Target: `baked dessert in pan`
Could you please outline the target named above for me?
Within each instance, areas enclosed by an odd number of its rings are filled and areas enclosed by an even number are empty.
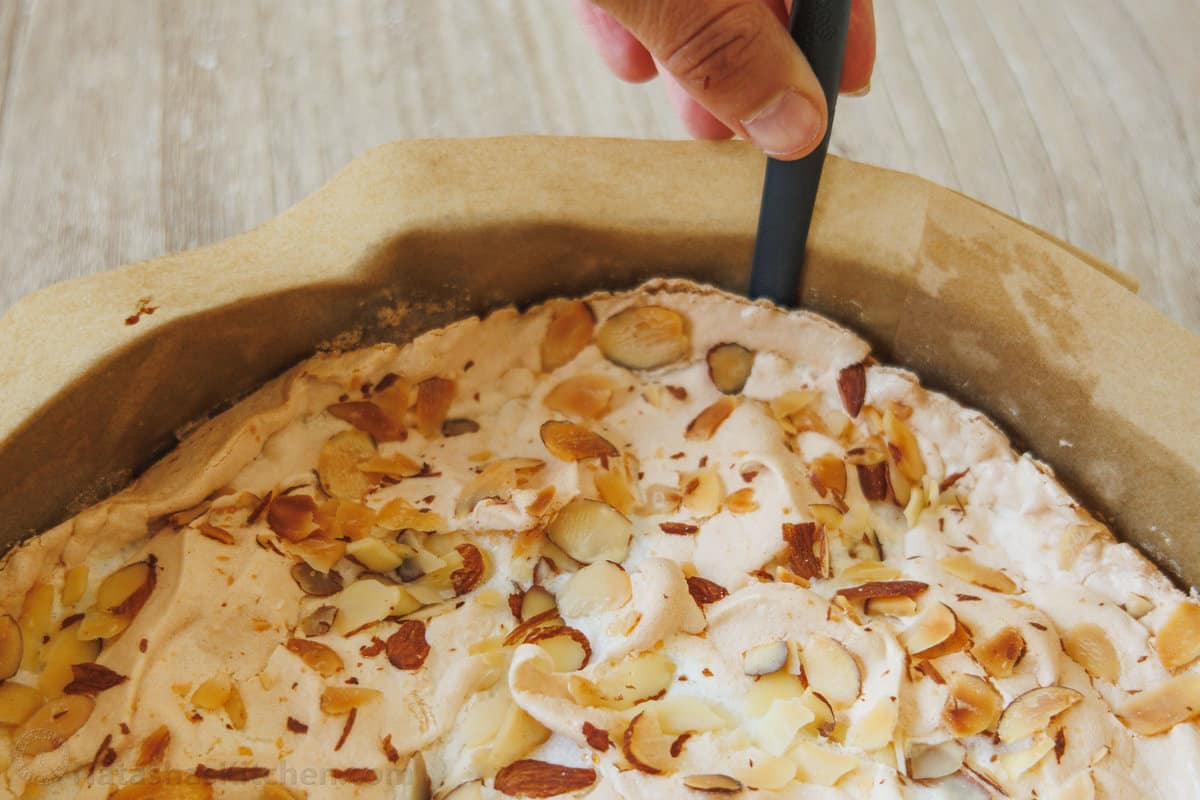
[[[987,418],[921,386],[910,372],[875,364],[863,339],[810,312],[789,312],[682,281],[657,281],[635,291],[551,302],[522,313],[510,308],[427,333],[405,346],[384,345],[309,359],[204,426],[126,490],[12,551],[0,567],[0,645],[0,792],[49,797],[499,797],[1060,798],[1190,797],[1200,792],[1194,715],[1200,712],[1200,607],[1079,506],[1035,457],[1018,454]]]

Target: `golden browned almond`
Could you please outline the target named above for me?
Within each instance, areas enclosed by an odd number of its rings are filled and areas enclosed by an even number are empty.
[[[711,439],[723,423],[737,407],[737,402],[734,398],[726,396],[719,399],[701,411],[688,425],[685,432],[685,439],[693,441],[707,441]]]
[[[14,675],[19,671],[24,654],[24,646],[22,632],[16,620],[11,615],[0,615],[0,681],[6,680]]]
[[[591,659],[591,645],[585,635],[577,629],[561,625],[555,625],[536,629],[525,639],[526,643],[536,644],[549,653],[554,663],[554,672],[573,672],[584,668]]]
[[[695,516],[701,518],[706,518],[719,512],[724,498],[724,486],[718,472],[712,467],[706,467],[691,473],[680,474],[680,484],[683,491],[683,506]]]
[[[267,512],[267,522],[272,531],[285,540],[292,542],[299,542],[314,534],[319,529],[315,517],[319,508],[312,497],[300,493],[273,497]]]
[[[493,785],[498,792],[515,797],[544,798],[584,790],[596,782],[596,772],[592,768],[573,768],[530,759],[523,759],[512,763],[500,770],[494,778]]]
[[[924,650],[910,654],[915,658],[929,660],[969,649],[972,642],[970,630],[958,619],[954,632],[947,638],[940,643]]]
[[[1121,665],[1117,651],[1105,632],[1101,627],[1092,623],[1083,623],[1067,632],[1062,641],[1064,649],[1068,656],[1081,665],[1092,677],[1115,683],[1121,675]]]
[[[519,608],[518,619],[522,621],[528,621],[547,612],[556,610],[556,600],[553,594],[540,585],[535,585],[522,594]]]
[[[829,577],[830,561],[825,531],[812,521],[800,523],[783,523],[782,528],[783,538],[787,546],[786,560],[788,568],[799,577],[809,579]]]
[[[597,345],[605,357],[618,365],[632,369],[655,369],[682,359],[691,351],[686,319],[676,311],[658,306],[649,305],[629,308],[607,319],[600,327],[596,336]]]
[[[567,301],[559,306],[548,326],[540,347],[542,371],[549,372],[570,361],[592,341],[595,317],[589,306],[584,301]]]
[[[200,763],[196,768],[195,775],[200,778],[213,781],[248,782],[261,780],[269,775],[271,770],[265,767],[249,766],[240,766],[217,768],[209,767]],[[334,774],[340,770],[333,770]]]
[[[691,576],[686,579],[689,591],[696,603],[702,607],[720,600],[728,596],[728,590],[713,581],[697,576]]]
[[[663,732],[656,714],[643,711],[634,716],[623,734],[621,748],[623,755],[638,770],[655,776],[670,769],[674,757],[670,749],[674,738]]]
[[[1151,688],[1129,697],[1117,711],[1124,724],[1136,733],[1146,736],[1152,736],[1169,730],[1178,724],[1196,718],[1200,713],[1200,674],[1186,673],[1167,680]]]
[[[107,800],[210,800],[214,797],[212,785],[208,780],[188,772],[173,770],[150,770],[145,776],[134,782],[112,790]]]
[[[13,735],[13,742],[20,742],[23,755],[29,757],[52,751],[60,747],[88,721],[95,707],[94,701],[87,695],[76,694],[61,696],[48,701],[16,728]]]
[[[693,790],[707,793],[730,794],[741,792],[744,787],[741,782],[727,775],[719,774],[698,774],[685,777],[683,781],[684,785]]]
[[[144,738],[140,745],[138,757],[135,766],[141,768],[162,762],[167,748],[170,742],[171,736],[169,728],[165,725],[161,725]]]
[[[509,498],[513,490],[521,486],[545,466],[545,462],[536,459],[518,458],[508,458],[491,462],[463,488],[455,507],[455,514],[463,515],[471,512],[477,504],[486,499],[492,499],[503,502]],[[381,510],[381,518],[386,516],[391,504]],[[435,528],[422,527],[421,530],[431,530]]]
[[[343,660],[333,649],[321,643],[305,639],[291,638],[284,644],[287,650],[297,655],[306,665],[325,677],[330,677],[344,668]]]
[[[415,414],[418,428],[426,439],[432,439],[441,432],[441,427],[446,418],[454,396],[455,384],[453,380],[440,377],[432,377],[420,382],[417,386],[417,396],[415,404]]]
[[[202,536],[226,545],[231,545],[235,544],[235,540],[231,533],[225,529],[216,526],[206,521],[202,521],[197,525],[196,529]]]
[[[856,469],[861,490],[864,498],[870,501],[882,501],[887,499],[889,486],[888,477],[888,467],[886,461],[873,464],[857,464]]]
[[[369,507],[359,502],[331,497],[319,506],[314,516],[314,520],[320,529],[320,538],[327,539],[357,540],[371,534],[377,521],[377,514]],[[305,544],[316,544],[310,538]]]
[[[304,562],[298,562],[291,567],[290,575],[298,587],[308,595],[320,597],[330,596],[341,591],[343,587],[343,581],[339,573],[335,571],[321,572],[314,569]]]
[[[839,371],[837,382],[839,393],[846,412],[851,418],[856,418],[861,410],[865,399],[866,383],[866,373],[865,364],[861,362],[846,367]]]
[[[814,488],[822,498],[831,492],[840,498],[845,496],[847,485],[847,476],[844,462],[834,454],[826,454],[814,459],[810,466],[809,479]]]
[[[377,482],[370,473],[361,470],[360,465],[376,456],[376,447],[370,436],[359,430],[350,430],[337,433],[324,443],[318,457],[316,473],[323,490],[332,497],[358,500],[374,488]]]
[[[1061,686],[1049,686],[1031,690],[1015,698],[1004,710],[997,728],[997,734],[1001,742],[1008,743],[1046,730],[1054,718],[1082,700],[1083,696],[1076,690]]]
[[[954,774],[961,768],[966,752],[965,747],[957,741],[951,740],[934,745],[916,747],[908,759],[908,776],[916,780],[934,780]]]
[[[331,539],[319,536],[315,536],[290,545],[289,549],[292,554],[298,556],[307,564],[314,569],[323,572],[329,572],[344,557],[347,547],[347,543],[340,539]]]
[[[362,400],[337,403],[326,408],[329,414],[348,423],[358,430],[368,434],[377,442],[402,441],[407,438],[407,430],[399,414],[391,415],[374,402]]]
[[[98,609],[113,614],[131,618],[139,612],[150,596],[156,584],[156,568],[150,560],[132,563],[121,568],[104,579],[98,587],[95,605]]]
[[[453,571],[450,576],[452,587],[457,597],[473,590],[483,580],[486,568],[485,560],[482,553],[475,545],[468,543],[457,545],[456,551],[462,558],[463,563],[461,567]]]
[[[946,604],[938,602],[933,604],[909,627],[901,633],[900,640],[910,654],[917,656],[944,642],[954,634],[958,626],[958,618]]]
[[[606,752],[612,745],[611,737],[607,731],[593,725],[589,722],[585,721],[582,726],[582,733],[589,746],[600,752]]]
[[[907,425],[889,408],[883,415],[883,431],[889,445],[889,450],[901,475],[918,486],[925,474],[925,465],[916,438]]]
[[[710,348],[706,356],[709,376],[716,388],[721,392],[728,395],[738,394],[742,391],[752,371],[756,352],[735,343],[722,343]]]
[[[74,679],[73,666],[80,664],[93,662],[101,651],[101,641],[92,639],[81,639],[78,635],[79,624],[74,624],[55,632],[42,649],[43,668],[38,678],[38,686],[41,692],[49,697],[61,694]]]
[[[812,689],[823,697],[835,708],[848,708],[860,696],[862,685],[862,674],[857,660],[847,648],[836,640],[822,634],[813,634],[805,644],[800,655],[805,677]]]
[[[760,506],[754,498],[754,489],[751,487],[745,487],[729,494],[725,500],[725,506],[732,514],[744,514],[751,513],[758,510]]]
[[[699,531],[699,526],[690,523],[674,522],[664,522],[659,524],[659,528],[665,533],[673,535],[693,535]]]
[[[975,735],[989,729],[1000,715],[1003,701],[1000,695],[989,682],[977,676],[958,672],[950,678],[948,684],[948,696],[943,709],[943,718],[952,734],[957,737],[963,737]]]
[[[392,455],[386,456],[375,455],[358,463],[357,469],[364,473],[398,479],[417,476],[424,471],[423,465],[415,461],[402,453],[393,453]]]
[[[850,600],[905,597],[910,598],[918,597],[928,589],[928,584],[919,581],[907,580],[898,581],[870,581],[856,586],[848,587],[837,590],[837,594],[845,597]]]
[[[550,420],[542,424],[540,431],[542,442],[553,456],[563,461],[574,462],[589,458],[614,457],[619,455],[618,450],[606,439],[582,426],[572,422],[557,420]]]
[[[614,395],[618,387],[617,382],[607,376],[586,374],[568,377],[548,392],[542,404],[554,411],[592,421],[601,420],[611,409]]]
[[[1005,594],[1013,594],[1019,591],[1017,584],[1005,574],[999,570],[984,566],[965,554],[958,554],[938,560],[938,565],[948,573],[975,585]]]
[[[1186,600],[1177,606],[1155,634],[1155,648],[1162,665],[1170,671],[1189,664],[1200,656],[1200,605]]]
[[[1007,626],[974,647],[971,653],[984,669],[993,677],[1002,678],[1010,677],[1014,669],[1026,652],[1026,643],[1023,637],[1015,627]]]
[[[243,730],[247,722],[247,712],[242,695],[237,685],[231,683],[231,688],[230,693],[223,707],[231,726],[236,730]]]
[[[36,688],[9,680],[0,684],[0,726],[15,726],[21,724],[43,705],[45,698]]]
[[[319,702],[320,708],[324,713],[335,716],[347,714],[353,709],[359,708],[376,699],[382,697],[382,692],[373,689],[351,686],[328,686],[323,690]]]
[[[580,497],[576,497],[566,504],[547,525],[546,533],[550,540],[572,558],[586,564],[604,560],[620,563],[627,556],[633,528],[630,521],[606,503]]]
[[[82,598],[88,587],[89,567],[85,565],[78,565],[71,568],[65,573],[63,586],[61,592],[61,602],[64,607],[72,607]]]
[[[84,662],[72,664],[70,668],[74,679],[63,688],[64,694],[86,694],[91,696],[125,682],[128,678],[100,664]]]
[[[774,641],[761,644],[751,648],[743,653],[743,665],[745,674],[753,676],[761,676],[777,672],[785,667],[788,661],[790,651],[786,641]]]
[[[390,635],[386,641],[386,651],[389,662],[396,668],[402,670],[416,670],[423,666],[430,652],[430,647],[425,636],[425,623],[420,620],[403,620],[396,631]]]
[[[625,605],[631,597],[631,585],[629,577],[625,570],[610,561],[598,561],[582,568],[571,577],[559,595],[559,606],[568,617],[583,617],[605,612]]]

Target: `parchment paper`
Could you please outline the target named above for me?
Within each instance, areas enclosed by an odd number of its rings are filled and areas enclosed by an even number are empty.
[[[217,244],[52,287],[23,300],[0,321],[0,508],[0,549],[54,524],[115,489],[175,443],[179,428],[243,394],[327,342],[342,346],[380,339],[400,340],[468,313],[605,287],[624,288],[656,275],[688,277],[738,291],[745,288],[764,161],[746,145],[545,138],[405,142],[383,146],[355,161],[312,197],[255,231]],[[1195,586],[1200,580],[1200,341],[1138,299],[1120,272],[973,200],[912,177],[833,158],[826,168],[801,302],[860,331],[875,343],[880,358],[914,368],[927,383],[991,414],[1015,439],[1053,465],[1071,490],[1169,571]],[[128,324],[139,307],[156,309]]]

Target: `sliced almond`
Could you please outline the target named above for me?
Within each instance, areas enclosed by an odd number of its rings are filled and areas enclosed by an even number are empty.
[[[632,709],[636,704],[661,696],[674,683],[675,665],[667,656],[658,652],[649,651],[629,656],[598,674],[589,693],[583,684],[577,681],[570,682],[573,692],[579,692],[581,702],[621,710]]]
[[[1148,598],[1140,594],[1131,592],[1128,596],[1124,605],[1126,612],[1135,619],[1140,619],[1154,609],[1154,603]]]
[[[636,460],[627,453],[621,463],[612,464],[609,469],[595,475],[595,485],[601,499],[626,516],[635,512],[638,500],[635,486]]]
[[[916,780],[935,780],[949,776],[959,771],[966,755],[966,749],[959,741],[950,740],[933,745],[917,746],[908,759],[908,776]]]
[[[210,711],[216,711],[222,709],[228,700],[233,690],[233,684],[231,676],[226,673],[219,673],[201,683],[191,695],[190,702],[198,708]]]
[[[346,548],[346,555],[373,572],[382,573],[388,573],[400,567],[406,558],[411,556],[412,551],[402,546],[371,537],[349,542]]]
[[[857,582],[891,581],[902,577],[902,573],[896,568],[877,560],[862,560],[848,566],[839,573],[839,578],[846,581]]]
[[[230,693],[223,707],[230,724],[235,730],[243,730],[248,720],[247,710],[241,693],[235,682],[231,687]]]
[[[139,748],[139,754],[135,766],[139,768],[143,768],[155,764],[161,763],[171,739],[170,729],[165,725],[160,725],[143,739]]]
[[[459,785],[451,789],[448,793],[439,796],[439,800],[483,800],[483,790],[484,782],[480,779],[476,779]]]
[[[136,616],[150,596],[156,584],[156,569],[150,561],[140,561],[125,566],[105,578],[98,587],[95,605],[98,609],[130,618]]]
[[[686,320],[679,312],[659,306],[647,305],[627,309],[607,319],[597,331],[596,342],[604,356],[618,365],[632,369],[654,369],[680,360],[688,355],[691,347]]]
[[[750,376],[755,358],[755,352],[736,343],[722,343],[710,348],[706,356],[709,376],[717,390],[728,395],[733,395],[741,392]]]
[[[828,531],[836,531],[841,527],[844,516],[841,510],[836,505],[815,503],[817,504],[809,504],[808,508],[814,520],[820,525]]]
[[[337,608],[329,605],[322,605],[301,619],[299,628],[304,635],[308,637],[322,636],[330,630],[337,614]]]
[[[391,615],[396,606],[402,599],[403,588],[372,579],[361,579],[346,587],[343,591],[331,599],[330,604],[338,610],[333,625],[334,632],[345,636],[365,626],[382,620]]]
[[[829,577],[831,568],[828,544],[824,529],[812,521],[802,523],[783,523],[782,530],[783,538],[787,546],[786,558],[789,569],[801,578],[809,579]]]
[[[344,665],[342,658],[331,648],[321,643],[306,639],[290,638],[284,646],[289,651],[295,654],[309,667],[324,677],[330,677],[343,669]]]
[[[211,800],[214,796],[212,784],[206,779],[198,777],[191,771],[153,769],[137,780],[114,789],[107,796],[107,800]],[[278,795],[264,794],[264,800],[274,800]]]
[[[1169,730],[1177,724],[1193,719],[1200,714],[1200,674],[1186,673],[1167,680],[1128,698],[1118,710],[1117,714],[1128,728],[1144,736],[1153,736]]]
[[[889,407],[883,415],[883,433],[889,445],[889,449],[901,474],[914,484],[919,485],[925,474],[925,464],[916,438],[907,425]]]
[[[704,606],[718,601],[727,597],[729,593],[727,589],[712,581],[699,576],[688,576],[687,581],[689,592],[697,604],[703,608]]]
[[[1092,677],[1114,683],[1118,680],[1121,674],[1121,663],[1116,649],[1102,627],[1091,623],[1083,623],[1069,630],[1062,640],[1063,647],[1068,656],[1081,665]]]
[[[731,397],[725,395],[701,411],[688,425],[685,431],[685,438],[690,441],[709,441],[724,422],[737,407],[737,401]]]
[[[683,491],[683,506],[697,518],[706,518],[719,512],[724,498],[724,485],[718,472],[712,466],[681,476],[681,487]]]
[[[821,786],[835,786],[847,774],[859,766],[858,760],[852,756],[800,739],[793,748],[791,756],[797,768],[795,777],[800,781]]]
[[[378,690],[352,686],[328,686],[323,691],[320,697],[319,704],[321,711],[332,716],[337,716],[349,713],[353,709],[359,708],[383,696],[383,693]]]
[[[644,711],[635,715],[624,732],[621,745],[622,752],[628,761],[638,770],[653,775],[659,775],[670,770],[674,760],[671,750],[673,738],[662,731],[656,714]]]
[[[1005,594],[1013,594],[1019,591],[1017,584],[1005,574],[999,570],[984,566],[966,555],[960,554],[938,560],[938,565],[948,573],[975,585]]]
[[[420,382],[417,386],[417,396],[414,409],[418,427],[425,439],[432,439],[440,434],[442,425],[446,418],[454,396],[455,384],[453,380],[440,377],[432,377]]]
[[[1060,569],[1067,570],[1072,568],[1077,560],[1079,555],[1101,532],[1102,528],[1093,523],[1076,523],[1068,526],[1059,537],[1056,550],[1057,558],[1057,563]]]
[[[591,458],[613,458],[619,455],[618,450],[605,438],[576,423],[558,420],[549,420],[542,425],[540,431],[542,441],[546,448],[554,457],[566,462],[574,462]]]
[[[378,476],[399,479],[418,476],[423,472],[423,465],[402,453],[394,453],[387,456],[373,455],[358,463],[357,468],[360,472],[367,473],[373,476]]]
[[[997,730],[998,739],[1005,744],[1046,730],[1053,719],[1083,699],[1082,695],[1076,690],[1060,686],[1052,686],[1034,689],[1019,696],[1008,705],[1001,716]]]
[[[1000,695],[989,682],[977,676],[958,672],[950,678],[948,684],[948,695],[943,710],[943,718],[954,737],[963,737],[975,735],[987,730],[995,723],[1001,712],[1003,701]]]
[[[77,635],[80,639],[91,640],[101,639],[106,640],[114,638],[119,635],[128,627],[132,620],[130,617],[119,615],[93,608],[86,612],[78,628]]]
[[[24,654],[24,646],[22,632],[16,620],[11,615],[0,615],[0,681],[6,680],[16,674],[20,669]]]
[[[872,464],[856,464],[856,470],[860,488],[864,498],[869,501],[883,501],[887,499],[889,490],[888,471],[888,464],[883,462]]]
[[[837,595],[845,597],[850,600],[861,600],[883,598],[896,598],[900,597],[915,598],[924,593],[928,588],[928,584],[919,581],[905,580],[898,581],[871,581],[854,586],[847,587],[837,590]]]
[[[743,653],[743,667],[745,674],[753,676],[760,676],[777,672],[786,666],[789,656],[789,648],[786,641],[775,641],[761,644],[751,648]]]
[[[33,687],[11,681],[0,683],[0,726],[16,726],[24,722],[43,705],[44,697]]]
[[[560,593],[559,606],[568,617],[583,617],[601,613],[624,606],[631,598],[631,585],[629,577],[625,570],[609,561],[598,561],[584,567],[574,574]]]
[[[825,497],[831,492],[838,497],[844,497],[847,489],[847,477],[845,465],[841,459],[832,454],[827,454],[814,459],[810,465],[809,478],[814,488],[821,497]]]
[[[861,693],[862,675],[857,659],[840,642],[825,635],[815,634],[809,638],[802,649],[800,657],[806,679],[813,690],[820,694],[836,708],[846,708],[855,702]]]
[[[602,419],[611,409],[615,393],[619,387],[616,381],[604,375],[584,374],[569,377],[559,383],[544,397],[543,404],[551,410],[590,421]]]
[[[320,505],[314,516],[314,520],[320,528],[320,538],[328,540],[360,540],[373,532],[377,521],[377,514],[369,507],[362,503],[347,499],[331,498]],[[313,544],[317,543],[311,537],[304,543]]]
[[[462,565],[451,572],[450,577],[451,586],[454,590],[456,596],[467,594],[481,584],[487,578],[487,562],[481,550],[473,544],[465,543],[457,546],[456,551],[462,560]]]
[[[595,317],[589,306],[584,301],[567,301],[558,306],[548,326],[540,347],[540,352],[543,371],[550,372],[569,362],[592,341]]]
[[[295,563],[290,572],[292,579],[302,591],[311,596],[323,597],[332,595],[341,591],[343,587],[343,580],[340,574],[334,571],[328,571],[322,572],[314,569],[304,562]]]
[[[1160,661],[1167,670],[1174,670],[1189,664],[1200,656],[1200,604],[1186,601],[1179,604],[1155,633],[1155,649]]]
[[[358,500],[373,489],[378,481],[372,479],[371,474],[361,470],[359,465],[371,459],[376,453],[375,445],[370,436],[359,430],[341,431],[331,437],[322,447],[317,460],[317,475],[323,490],[334,497]]]
[[[606,503],[580,497],[576,497],[566,504],[547,526],[546,533],[550,540],[577,561],[587,564],[599,561],[609,561],[620,563],[627,556],[633,529],[630,521]]]
[[[535,585],[524,593],[521,600],[519,617],[521,621],[527,621],[533,619],[556,609],[556,600],[554,595],[540,585]]]
[[[687,776],[683,779],[683,783],[687,788],[705,793],[728,794],[734,794],[740,792],[744,789],[744,785],[736,779],[724,774],[699,774]]]
[[[1026,643],[1018,628],[1007,626],[974,647],[971,653],[989,675],[998,678],[1006,678],[1011,676],[1015,667],[1023,657],[1026,651]]]
[[[551,732],[514,703],[509,706],[487,755],[487,762],[492,770],[509,765],[526,756],[550,737]]]
[[[677,736],[688,733],[697,733],[727,729],[730,724],[716,706],[701,698],[688,695],[677,695],[665,698],[655,703],[654,709],[661,727],[665,733]]]
[[[875,703],[869,710],[851,723],[845,738],[846,745],[870,752],[890,746],[895,736],[899,715],[899,703],[889,698],[883,698]]]
[[[805,686],[799,676],[788,672],[779,671],[758,677],[745,693],[744,699],[747,715],[757,718],[766,714],[777,701],[799,700],[805,696]],[[832,708],[829,713],[832,717]]]
[[[392,666],[403,671],[409,671],[419,669],[423,666],[431,650],[425,635],[426,625],[422,620],[409,619],[402,621],[396,631],[389,636],[385,644],[387,657]]]
[[[313,535],[319,527],[315,518],[319,508],[313,498],[303,494],[277,495],[271,500],[267,513],[267,525],[281,538],[290,542],[299,542]]]
[[[881,615],[902,617],[916,615],[918,608],[916,601],[908,597],[879,597],[877,598],[868,598],[864,605],[864,611],[871,615]]]
[[[22,755],[28,758],[52,751],[60,747],[88,721],[95,707],[95,702],[88,695],[74,694],[54,698],[43,705],[14,730],[13,742],[19,742]]]
[[[566,626],[559,625],[539,629],[530,635],[525,641],[537,645],[551,655],[555,672],[574,672],[586,667],[591,656],[591,646],[585,635],[579,630]]]
[[[734,514],[747,514],[758,510],[760,507],[758,503],[754,498],[754,489],[751,487],[745,487],[729,494],[725,499],[725,508],[730,512]]]
[[[943,643],[954,634],[959,624],[957,617],[949,607],[939,602],[933,604],[910,626],[900,634],[900,640],[911,655],[917,656]]]
[[[88,565],[78,565],[66,571],[61,594],[61,602],[64,607],[72,607],[82,598],[88,587],[89,569]]]
[[[343,402],[328,406],[327,411],[330,415],[347,422],[355,428],[368,434],[378,442],[403,441],[407,436],[407,429],[400,414],[389,413],[374,402],[364,400]]]
[[[455,513],[459,515],[469,514],[482,500],[489,499],[504,503],[508,500],[513,490],[520,487],[545,466],[545,462],[536,459],[518,458],[510,458],[494,461],[486,466],[481,473],[469,482],[463,489],[456,504]],[[385,507],[379,516],[384,517],[389,507]]]
[[[1015,781],[1038,764],[1042,759],[1054,749],[1055,744],[1053,738],[1048,736],[1035,736],[1031,745],[1027,748],[1021,750],[1008,752],[999,756],[997,763],[1010,779]]]
[[[303,541],[290,544],[286,548],[290,554],[298,556],[314,570],[327,573],[342,559],[346,551],[347,543],[339,539],[330,539],[314,536]]]

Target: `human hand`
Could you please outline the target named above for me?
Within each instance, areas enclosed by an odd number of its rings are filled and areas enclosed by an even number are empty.
[[[723,139],[735,134],[745,137],[770,156],[785,160],[800,158],[813,150],[824,136],[828,114],[823,92],[809,65],[786,31],[786,20],[792,0],[573,0],[584,27],[610,69],[623,80],[639,82],[661,75],[672,103],[693,136],[704,139]],[[868,89],[875,58],[875,27],[872,0],[853,0],[840,92],[858,93]]]

